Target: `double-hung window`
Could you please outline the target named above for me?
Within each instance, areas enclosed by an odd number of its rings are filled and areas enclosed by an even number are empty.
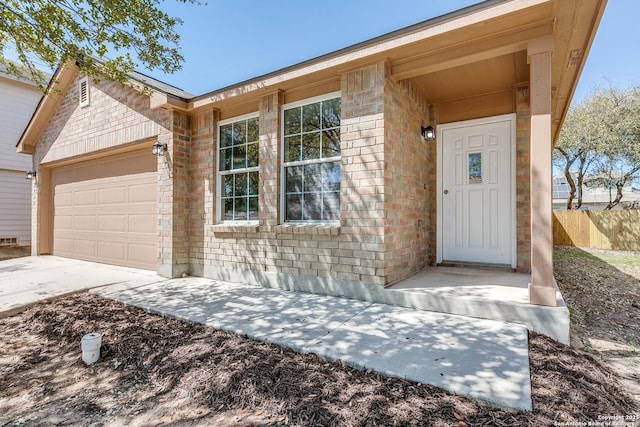
[[[283,109],[283,179],[284,183],[283,214],[285,222],[305,222],[314,221],[319,222],[336,221],[340,220],[340,170],[341,166],[340,135],[341,99],[336,94],[293,104],[285,105]]]
[[[259,141],[259,118],[254,114],[220,122],[218,139],[219,143],[218,151],[219,167],[218,179],[220,200],[218,217],[224,222],[247,221],[258,221]]]

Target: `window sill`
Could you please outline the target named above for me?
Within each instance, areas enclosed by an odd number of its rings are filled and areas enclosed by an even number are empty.
[[[224,223],[213,225],[211,228],[214,233],[257,233],[259,230],[259,225],[257,221],[251,221],[244,223],[239,222],[237,223]]]
[[[317,224],[311,223],[306,224],[292,223],[288,223],[275,226],[274,229],[276,233],[300,234],[317,235],[340,235],[340,223],[331,224],[333,223],[321,223]]]

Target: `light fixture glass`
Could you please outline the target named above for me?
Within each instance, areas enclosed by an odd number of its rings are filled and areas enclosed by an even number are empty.
[[[159,142],[156,142],[156,143],[152,145],[152,154],[156,156],[162,156],[166,153],[167,145]]]
[[[435,129],[430,125],[426,127],[421,127],[421,133],[425,141],[431,141],[435,140]]]
[[[28,170],[26,174],[26,179],[28,179],[30,180],[35,178],[36,176],[36,171],[34,170]]]

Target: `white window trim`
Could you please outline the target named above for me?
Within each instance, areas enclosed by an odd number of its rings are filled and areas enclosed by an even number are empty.
[[[281,105],[280,116],[281,125],[280,128],[280,158],[281,162],[280,171],[281,176],[280,183],[280,217],[279,222],[283,225],[335,225],[340,223],[340,220],[331,221],[321,220],[286,221],[286,175],[285,171],[287,166],[297,166],[311,164],[327,163],[341,160],[342,155],[329,158],[305,160],[285,163],[284,158],[284,112],[285,110],[336,98],[341,98],[341,91],[337,91],[309,98]],[[340,179],[342,183],[342,172]]]
[[[237,173],[259,172],[259,166],[240,169],[235,169],[228,171],[220,171],[220,128],[225,125],[236,122],[255,118],[259,118],[259,112],[254,112],[219,121],[217,124],[217,131],[216,154],[215,158],[216,164],[216,223],[225,225],[254,226],[258,225],[258,220],[226,221],[223,219],[222,200],[222,184],[223,180],[219,178],[225,175]]]
[[[90,105],[90,86],[89,82],[88,77],[83,77],[78,82],[78,92],[79,106],[82,108],[86,107]],[[82,94],[83,90],[82,89],[84,85],[86,96],[83,100]]]

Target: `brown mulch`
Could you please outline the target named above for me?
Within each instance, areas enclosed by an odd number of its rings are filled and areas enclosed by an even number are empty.
[[[502,410],[481,404],[434,387],[346,367],[339,362],[327,362],[312,354],[299,354],[276,345],[256,341],[209,327],[161,317],[96,296],[83,293],[34,306],[21,314],[0,320],[0,426],[89,425],[171,425],[175,426],[214,425],[254,426],[260,425],[341,426],[397,425],[472,426],[541,426],[570,421],[589,422],[603,416],[629,415],[639,412],[632,399],[622,390],[610,372],[589,356],[572,350],[544,336],[530,333],[530,350],[533,412]],[[99,361],[87,368],[81,360],[80,342],[83,335],[94,331],[103,333],[102,355]]]

